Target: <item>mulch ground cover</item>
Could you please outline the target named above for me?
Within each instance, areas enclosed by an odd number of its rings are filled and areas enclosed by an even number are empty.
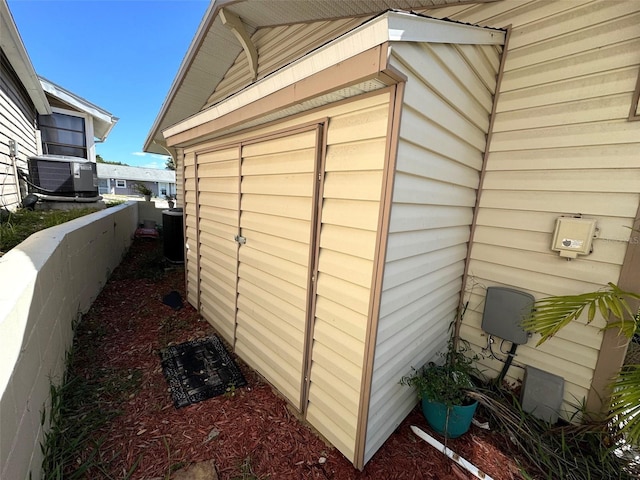
[[[221,480],[250,479],[298,480],[303,479],[432,479],[441,480],[474,478],[412,433],[409,425],[416,425],[434,436],[418,407],[413,411],[361,472],[296,416],[285,401],[256,373],[233,355],[247,382],[246,386],[229,390],[223,395],[179,409],[175,408],[161,366],[159,353],[162,348],[214,334],[214,329],[188,304],[177,311],[162,303],[162,297],[175,289],[184,296],[184,274],[182,266],[169,270],[161,260],[161,240],[138,239],[76,329],[75,352],[70,367],[77,376],[96,385],[96,392],[83,408],[111,412],[106,422],[92,434],[93,447],[78,451],[70,475],[92,455],[100,461],[91,465],[81,478],[169,479],[174,472],[195,462],[213,460]],[[515,461],[501,449],[507,441],[498,434],[473,427],[464,437],[449,441],[448,446],[496,480],[521,479]]]

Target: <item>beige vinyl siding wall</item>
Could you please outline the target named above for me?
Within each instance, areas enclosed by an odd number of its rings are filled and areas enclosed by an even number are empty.
[[[196,175],[195,160],[196,157],[193,151],[185,154],[183,158],[185,179],[183,196],[184,200],[185,243],[187,247],[185,257],[185,263],[187,299],[190,304],[197,307],[198,305],[198,237],[197,230],[198,226],[196,202],[196,186],[195,173]]]
[[[366,335],[368,326],[373,266],[378,228],[382,179],[387,141],[390,96],[388,92],[345,105],[350,109],[330,117],[328,129],[317,288],[307,420],[316,428],[352,462],[354,458]]]
[[[18,143],[18,156],[16,160],[17,167],[27,172],[27,157],[37,154],[37,145],[35,132],[34,119],[26,118],[23,112],[11,99],[4,90],[0,88],[0,177],[2,181],[0,185],[0,208],[14,210],[20,205],[21,197],[15,171],[14,163],[10,155],[10,148],[9,144],[12,139]]]
[[[262,78],[293,61],[314,49],[354,28],[364,22],[365,18],[342,19],[304,24],[295,24],[257,30],[251,38],[258,53],[258,79]],[[242,51],[236,59],[235,63],[227,72],[223,80],[216,86],[214,91],[202,109],[206,108],[241,90],[253,82],[250,72],[247,56]]]
[[[246,238],[246,243],[240,246],[239,253],[236,346],[236,352],[267,378],[297,409],[301,409],[301,397],[308,312],[310,265],[310,242],[313,225],[313,200],[318,152],[318,128],[314,125],[313,129],[248,144],[242,147],[241,215],[240,219],[241,235]]]
[[[499,99],[470,261],[466,297],[470,303],[461,333],[479,348],[485,347],[487,339],[480,330],[485,288],[492,285],[506,285],[533,293],[536,297],[587,292],[618,279],[640,195],[640,123],[627,121],[640,61],[640,3],[635,1],[577,1],[506,1],[486,5],[449,7],[426,12],[431,15],[496,27],[513,26]],[[520,348],[515,363],[532,365],[565,378],[565,401],[575,404],[587,395],[601,344],[600,321],[593,326],[571,325],[541,347],[534,348],[536,337]],[[556,217],[575,214],[596,219],[599,230],[593,254],[568,262],[549,249]],[[499,361],[486,361],[487,374],[496,376],[502,365]],[[522,370],[511,367],[510,380],[521,377]]]
[[[474,206],[490,117],[501,48],[486,46],[461,46],[426,44],[393,43],[390,63],[407,77],[400,130],[395,179],[373,372],[365,457],[367,462],[415,404],[415,394],[408,388],[398,385],[398,381],[413,366],[417,368],[433,358],[436,352],[443,349],[449,335],[448,326],[454,321],[460,293]]]
[[[186,178],[185,211],[189,249],[186,262],[189,303],[197,305],[198,274],[195,249],[197,229],[194,156],[204,160],[234,144],[237,152],[240,144],[328,118],[328,123],[324,191],[322,198],[314,334],[312,343],[309,397],[306,413],[308,421],[347,457],[353,461],[363,368],[363,356],[370,304],[372,275],[379,218],[382,175],[386,150],[390,95],[389,88],[378,94],[368,94],[258,129],[190,147],[185,152]],[[247,227],[247,245],[269,239],[264,245],[267,249],[287,249],[289,244],[285,239],[268,238],[264,233],[270,231],[264,215],[259,218],[250,211],[262,208],[267,204],[254,194],[243,200],[243,214],[249,214],[241,223]],[[203,201],[205,196],[203,190],[197,195],[201,199],[199,210],[200,219],[209,218],[212,208]],[[257,357],[251,364],[268,377],[268,371]],[[208,184],[199,161],[200,187]],[[202,250],[201,263],[214,252]],[[213,287],[201,284],[201,295]],[[289,200],[287,210],[300,210]],[[214,316],[205,316],[215,327]],[[202,268],[200,282],[206,281]],[[206,235],[201,225],[200,236]],[[257,221],[250,225],[252,215]],[[287,159],[278,154],[281,161]],[[241,356],[247,353],[246,347]]]
[[[238,249],[234,237],[238,232],[239,185],[239,147],[232,147],[197,155],[198,200],[199,202],[198,217],[199,249],[199,308],[201,313],[221,334],[232,345],[235,337],[235,323]]]
[[[184,158],[181,150],[180,152],[174,155],[174,159],[176,166],[175,174],[176,184],[176,206],[181,208],[184,204],[184,197],[183,186],[184,177],[182,165],[182,162],[184,162]]]

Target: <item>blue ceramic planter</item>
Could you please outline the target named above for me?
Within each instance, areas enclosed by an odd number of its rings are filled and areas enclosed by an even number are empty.
[[[448,424],[447,423],[447,406],[438,402],[432,402],[423,397],[422,404],[423,414],[431,427],[438,433],[449,438],[457,438],[468,431],[478,404],[477,400],[469,405],[450,407],[449,413]]]

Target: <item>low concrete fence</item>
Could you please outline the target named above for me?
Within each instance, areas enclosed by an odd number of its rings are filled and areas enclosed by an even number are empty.
[[[113,269],[119,264],[130,245],[139,220],[137,202],[128,202],[122,205],[104,210],[37,233],[0,258],[0,402],[0,479],[41,479],[42,454],[40,444],[48,425],[41,425],[41,413],[50,408],[50,383],[59,384],[65,372],[65,354],[71,346],[73,337],[72,324],[81,314],[86,313],[104,286]]]

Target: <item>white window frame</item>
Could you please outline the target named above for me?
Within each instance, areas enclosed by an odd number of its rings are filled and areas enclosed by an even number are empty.
[[[122,179],[116,179],[115,182],[116,183],[115,186],[117,188],[127,188],[126,180]]]
[[[51,107],[52,112],[72,116],[79,117],[84,119],[86,141],[87,159],[93,162],[97,161],[96,160],[95,145],[94,140],[93,117],[87,114],[72,110],[64,109],[56,107]]]

